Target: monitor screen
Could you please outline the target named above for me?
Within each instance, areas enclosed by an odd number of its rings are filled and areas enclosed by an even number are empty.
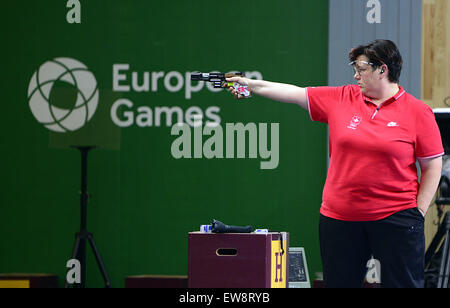
[[[433,109],[433,111],[435,115],[436,121],[439,127],[440,131],[445,154],[448,155],[450,154],[450,108],[435,108],[437,109]]]

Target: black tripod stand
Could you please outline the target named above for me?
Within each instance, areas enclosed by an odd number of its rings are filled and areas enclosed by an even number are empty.
[[[89,196],[87,192],[87,157],[88,151],[94,148],[94,146],[75,146],[73,147],[81,151],[81,194],[80,198],[81,208],[81,217],[80,232],[76,233],[76,238],[72,258],[77,260],[80,262],[81,270],[81,279],[80,284],[74,284],[74,287],[84,288],[86,283],[86,240],[88,240],[92,249],[104,280],[106,288],[110,288],[111,284],[93,237],[92,233],[88,232],[86,220],[87,220],[87,204]],[[65,287],[68,288],[69,284],[66,279]]]
[[[444,217],[443,222],[439,225],[438,230],[427,250],[425,256],[425,265],[426,267],[430,265],[438,247],[444,237],[444,242],[441,247],[442,253],[439,269],[438,281],[436,287],[439,288],[449,288],[450,264],[450,212],[447,212]],[[450,199],[448,198],[436,199],[436,205],[446,204],[450,204]]]

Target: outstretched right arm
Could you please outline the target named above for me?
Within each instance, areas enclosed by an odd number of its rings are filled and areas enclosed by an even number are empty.
[[[236,82],[242,85],[245,85],[249,87],[253,94],[259,95],[267,98],[282,102],[298,104],[300,106],[305,109],[307,109],[307,98],[306,89],[293,85],[281,83],[272,82],[261,80],[256,80],[243,77],[232,77],[227,79],[228,82]],[[232,87],[228,90],[238,99],[237,91]]]

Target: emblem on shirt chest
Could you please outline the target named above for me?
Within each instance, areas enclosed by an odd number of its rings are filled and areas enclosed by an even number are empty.
[[[400,125],[397,123],[392,121],[388,123],[387,126],[388,127],[397,127]]]
[[[346,127],[350,129],[356,130],[358,126],[359,126],[362,121],[362,117],[358,116],[354,115],[356,116],[353,116],[348,126]]]

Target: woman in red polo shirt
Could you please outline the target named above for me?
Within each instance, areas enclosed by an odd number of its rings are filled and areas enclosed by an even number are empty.
[[[320,213],[319,232],[325,287],[361,287],[367,270],[367,263],[371,256],[380,262],[382,287],[424,287],[424,217],[436,191],[441,175],[443,148],[439,130],[431,108],[405,91],[398,83],[402,66],[402,58],[395,44],[388,40],[377,40],[367,45],[351,49],[349,56],[357,84],[338,87],[315,87],[303,88],[291,85],[237,77],[229,78],[228,81],[247,85],[253,93],[282,102],[295,103],[308,111],[312,120],[328,123],[330,162]],[[418,184],[416,160],[418,160],[421,171],[421,180]],[[240,98],[234,89],[229,88],[235,97]]]

